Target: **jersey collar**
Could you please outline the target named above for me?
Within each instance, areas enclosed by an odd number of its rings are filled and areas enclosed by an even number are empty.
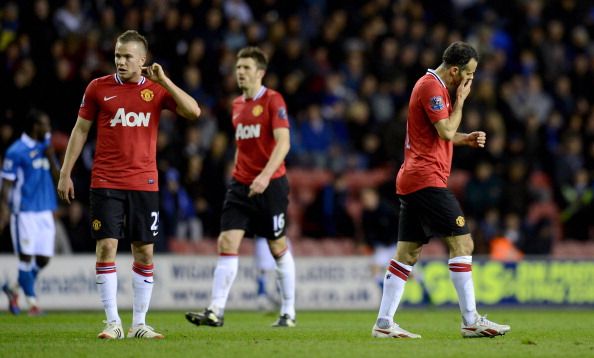
[[[432,75],[441,83],[444,88],[447,88],[445,84],[441,78],[439,76],[435,70],[429,69],[427,71],[428,74]]]
[[[247,98],[244,94],[243,97],[244,102],[248,101],[249,100],[254,101],[262,97],[267,89],[265,86],[261,86],[259,90],[253,98]]]
[[[116,72],[114,75],[114,79],[118,84],[123,85],[125,82],[122,81],[120,77]],[[141,85],[145,83],[146,82],[146,78],[143,76],[142,75],[140,79],[137,83],[137,85]]]
[[[21,138],[21,139],[26,146],[30,148],[34,148],[37,142],[38,141],[36,141],[25,133],[22,133]]]

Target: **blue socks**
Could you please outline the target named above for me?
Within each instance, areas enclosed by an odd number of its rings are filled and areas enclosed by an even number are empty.
[[[18,280],[19,284],[22,288],[26,296],[31,297],[36,297],[34,286],[36,277],[39,270],[34,268],[34,263],[32,262],[26,263],[28,262],[19,262],[18,269],[19,267]]]

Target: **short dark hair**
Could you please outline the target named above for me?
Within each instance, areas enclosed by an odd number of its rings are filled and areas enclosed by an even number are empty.
[[[478,53],[472,46],[464,42],[458,41],[451,44],[443,53],[442,60],[445,65],[449,67],[456,66],[462,68],[468,64],[471,59],[475,59],[478,63]]]
[[[256,63],[258,69],[266,70],[268,63],[268,59],[265,53],[258,47],[253,46],[251,47],[246,47],[240,50],[237,55],[237,59],[246,58],[253,58]]]
[[[25,117],[24,125],[24,129],[25,133],[30,134],[28,135],[32,134],[34,126],[39,123],[44,116],[46,116],[46,114],[38,109],[32,108],[27,113]]]
[[[142,43],[146,52],[148,52],[148,42],[145,37],[135,30],[128,30],[123,33],[117,38],[117,42],[123,43],[132,42],[137,42]]]

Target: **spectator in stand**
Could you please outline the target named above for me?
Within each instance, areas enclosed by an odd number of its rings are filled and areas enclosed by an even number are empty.
[[[591,48],[591,16],[594,6],[588,1],[510,1],[504,6],[495,1],[455,1],[446,12],[447,4],[422,2],[360,2],[312,1],[298,2],[271,0],[260,2],[242,0],[208,1],[90,1],[72,0],[56,2],[46,0],[2,2],[0,13],[2,36],[0,43],[0,90],[6,96],[0,103],[0,122],[11,143],[22,129],[18,119],[32,106],[42,109],[52,117],[54,130],[69,133],[80,94],[88,80],[112,72],[113,41],[122,28],[139,28],[150,34],[154,58],[166,64],[171,78],[180,83],[186,79],[189,92],[203,104],[226,142],[231,142],[234,134],[229,122],[229,101],[237,95],[232,71],[235,58],[231,48],[246,41],[263,48],[271,60],[265,85],[281,90],[292,113],[291,120],[304,118],[311,103],[320,103],[323,117],[332,123],[333,141],[339,143],[339,150],[332,147],[328,169],[340,174],[353,167],[350,156],[365,159],[353,166],[376,168],[386,165],[399,167],[405,126],[402,115],[415,79],[454,39],[473,41],[485,51],[475,77],[473,102],[479,114],[479,122],[486,122],[491,111],[502,118],[504,129],[495,133],[490,128],[486,154],[495,166],[495,175],[505,177],[503,166],[510,160],[536,148],[538,158],[525,174],[542,169],[550,178],[557,178],[553,160],[545,160],[557,156],[561,139],[571,132],[586,133],[593,106],[594,52]],[[160,136],[159,158],[179,152],[186,127],[183,121],[174,121]],[[226,182],[223,168],[232,160],[232,155],[212,162],[210,150],[206,145],[204,172],[215,185]],[[351,104],[361,102],[368,106],[369,125],[356,128],[357,133],[344,131],[346,113],[351,117]],[[592,139],[586,136],[582,141],[583,167],[594,168],[594,154],[589,155]],[[184,176],[190,159],[174,155],[168,162]],[[85,187],[91,168],[80,166],[75,172],[76,184]],[[303,167],[291,152],[287,162],[289,169]],[[292,137],[309,140],[295,124]],[[220,195],[214,195],[209,202],[214,208],[222,205]],[[555,205],[565,205],[561,194],[556,193]],[[453,168],[462,168],[468,163],[457,159]],[[215,137],[212,133],[203,130],[203,137]],[[79,197],[85,205],[87,198]]]

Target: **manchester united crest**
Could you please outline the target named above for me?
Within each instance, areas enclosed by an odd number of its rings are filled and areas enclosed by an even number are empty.
[[[465,221],[464,217],[460,216],[459,215],[456,219],[456,225],[460,227],[463,227],[465,225]]]
[[[148,89],[145,89],[140,92],[141,97],[144,101],[149,102],[154,98],[154,94],[152,90]]]
[[[263,107],[260,105],[256,105],[252,110],[252,114],[257,117],[257,116],[261,115],[263,111]]]
[[[101,227],[101,221],[97,219],[95,219],[94,221],[93,219],[91,226],[92,224],[92,228],[94,231],[98,231]]]

